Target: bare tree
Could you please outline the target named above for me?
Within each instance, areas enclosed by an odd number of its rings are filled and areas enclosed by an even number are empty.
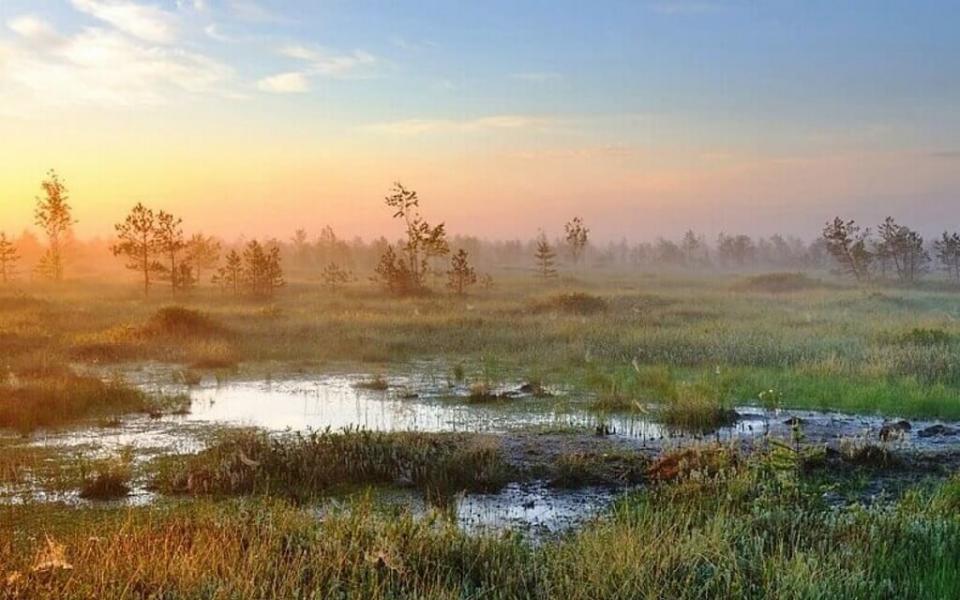
[[[5,232],[0,232],[0,283],[6,284],[14,278],[15,274],[15,266],[20,257],[16,247],[11,240],[8,240]]]
[[[545,234],[542,231],[536,241],[536,249],[535,256],[538,273],[542,279],[550,279],[557,276],[557,272],[554,266],[554,262],[556,255]]]
[[[125,256],[128,260],[126,268],[142,273],[143,279],[144,296],[148,296],[151,283],[151,274],[162,271],[163,267],[154,259],[154,255],[162,249],[156,226],[156,220],[153,211],[138,203],[131,211],[123,222],[115,225],[117,240],[110,248],[115,256]]]
[[[68,202],[68,193],[66,187],[54,170],[50,170],[46,179],[41,184],[45,196],[36,198],[35,222],[44,232],[47,238],[48,246],[37,267],[38,274],[46,278],[57,282],[62,281],[64,273],[64,252],[72,231],[72,226],[75,222],[72,218],[71,208]]]
[[[203,271],[215,268],[219,262],[221,250],[220,242],[216,238],[198,233],[190,237],[186,244],[186,259],[193,268],[196,281],[200,281],[203,275]]]
[[[451,259],[451,265],[450,269],[447,273],[448,277],[447,287],[452,291],[459,295],[464,295],[468,287],[477,283],[477,276],[475,271],[468,261],[468,254],[464,249],[460,249]]]
[[[827,251],[834,259],[842,270],[853,276],[859,282],[869,281],[869,268],[874,257],[867,247],[870,232],[869,228],[862,230],[853,220],[845,221],[837,216],[832,222],[827,222],[822,232],[822,236],[826,244]]]
[[[566,241],[569,247],[572,259],[575,264],[579,264],[587,245],[589,230],[584,225],[583,220],[579,217],[575,217],[565,225]]]

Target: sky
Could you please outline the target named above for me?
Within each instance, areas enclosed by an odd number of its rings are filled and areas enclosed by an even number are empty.
[[[780,232],[811,239],[834,214],[873,224],[890,214],[930,235],[960,223],[960,2],[923,0],[483,0],[0,0],[0,230],[15,233],[32,226],[33,199],[47,170],[54,167],[68,184],[80,236],[106,236],[137,201],[181,215],[188,229],[224,236],[288,236],[300,226],[314,233],[327,223],[343,236],[398,234],[382,199],[396,179],[419,191],[425,215],[459,233],[494,239],[533,237],[539,228],[556,235],[573,215],[585,219],[595,239],[677,237],[690,227],[712,237],[721,231],[763,235]]]

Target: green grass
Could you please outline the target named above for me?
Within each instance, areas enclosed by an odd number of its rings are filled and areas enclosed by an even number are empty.
[[[443,503],[459,491],[494,491],[509,481],[510,469],[503,460],[496,445],[481,437],[454,434],[386,433],[355,430],[311,432],[305,434],[273,435],[253,430],[225,431],[206,450],[194,455],[161,459],[155,486],[159,489],[171,494],[218,495],[242,494],[279,495],[304,498],[323,494],[337,487],[376,484],[407,484],[423,490],[428,499]]]
[[[370,500],[358,500],[318,517],[311,509],[268,497],[238,501],[174,503],[151,508],[72,510],[43,505],[0,507],[0,564],[4,564],[4,595],[27,598],[118,598],[132,595],[186,598],[235,597],[494,598],[837,598],[948,598],[960,595],[960,480],[911,489],[893,506],[830,508],[822,504],[819,489],[799,480],[787,484],[771,475],[768,461],[759,460],[731,465],[707,477],[690,475],[625,498],[605,517],[568,536],[535,546],[519,536],[476,535],[459,530],[439,512],[421,518],[401,509],[378,509]],[[33,571],[40,561],[72,567]]]

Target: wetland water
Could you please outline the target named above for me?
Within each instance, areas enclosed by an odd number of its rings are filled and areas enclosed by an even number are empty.
[[[147,391],[164,394],[185,393],[191,398],[190,414],[157,418],[138,417],[123,419],[119,427],[35,434],[28,443],[88,456],[104,456],[132,447],[135,461],[145,461],[160,454],[194,452],[202,448],[207,433],[220,426],[250,426],[276,431],[355,427],[378,431],[479,432],[508,436],[518,432],[534,430],[580,430],[582,439],[602,423],[612,432],[607,437],[626,447],[652,451],[710,440],[747,442],[769,430],[771,435],[788,438],[793,430],[786,419],[800,418],[806,442],[836,444],[845,437],[876,440],[886,421],[879,417],[803,411],[765,412],[754,407],[739,407],[740,421],[705,435],[669,431],[644,414],[597,414],[586,409],[587,403],[564,390],[549,390],[549,396],[534,394],[519,381],[491,391],[498,398],[474,402],[466,385],[417,376],[390,378],[387,390],[364,389],[365,375],[292,376],[270,381],[203,382],[197,386],[152,382],[139,383]],[[511,484],[496,494],[467,494],[457,503],[457,517],[462,526],[473,529],[517,529],[541,533],[556,533],[583,522],[609,506],[625,490],[593,487],[573,490],[554,489],[541,481]],[[951,423],[931,431],[932,422],[913,421],[909,431],[892,443],[914,451],[960,450],[960,428]],[[27,485],[0,491],[0,496],[11,502],[27,498],[80,503],[75,493],[38,491]],[[145,489],[146,482],[136,482],[128,503],[152,502],[156,497]],[[415,495],[397,494],[392,501],[402,501],[417,510],[423,509]]]

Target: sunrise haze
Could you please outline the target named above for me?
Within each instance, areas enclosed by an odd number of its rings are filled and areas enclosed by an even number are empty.
[[[950,2],[736,2],[683,0],[608,2],[332,2],[1,0],[0,19],[0,229],[15,233],[32,227],[34,200],[47,169],[55,168],[68,183],[80,236],[105,236],[137,201],[179,213],[190,227],[229,238],[241,234],[286,237],[299,226],[314,231],[329,223],[342,235],[367,237],[396,231],[381,203],[393,180],[402,180],[430,201],[430,213],[452,231],[496,239],[532,237],[540,227],[557,233],[570,215],[583,215],[597,239],[674,237],[689,228],[704,232],[786,233],[812,238],[834,213],[874,224],[890,213],[929,234],[958,224],[954,213],[960,194],[960,7]]]

